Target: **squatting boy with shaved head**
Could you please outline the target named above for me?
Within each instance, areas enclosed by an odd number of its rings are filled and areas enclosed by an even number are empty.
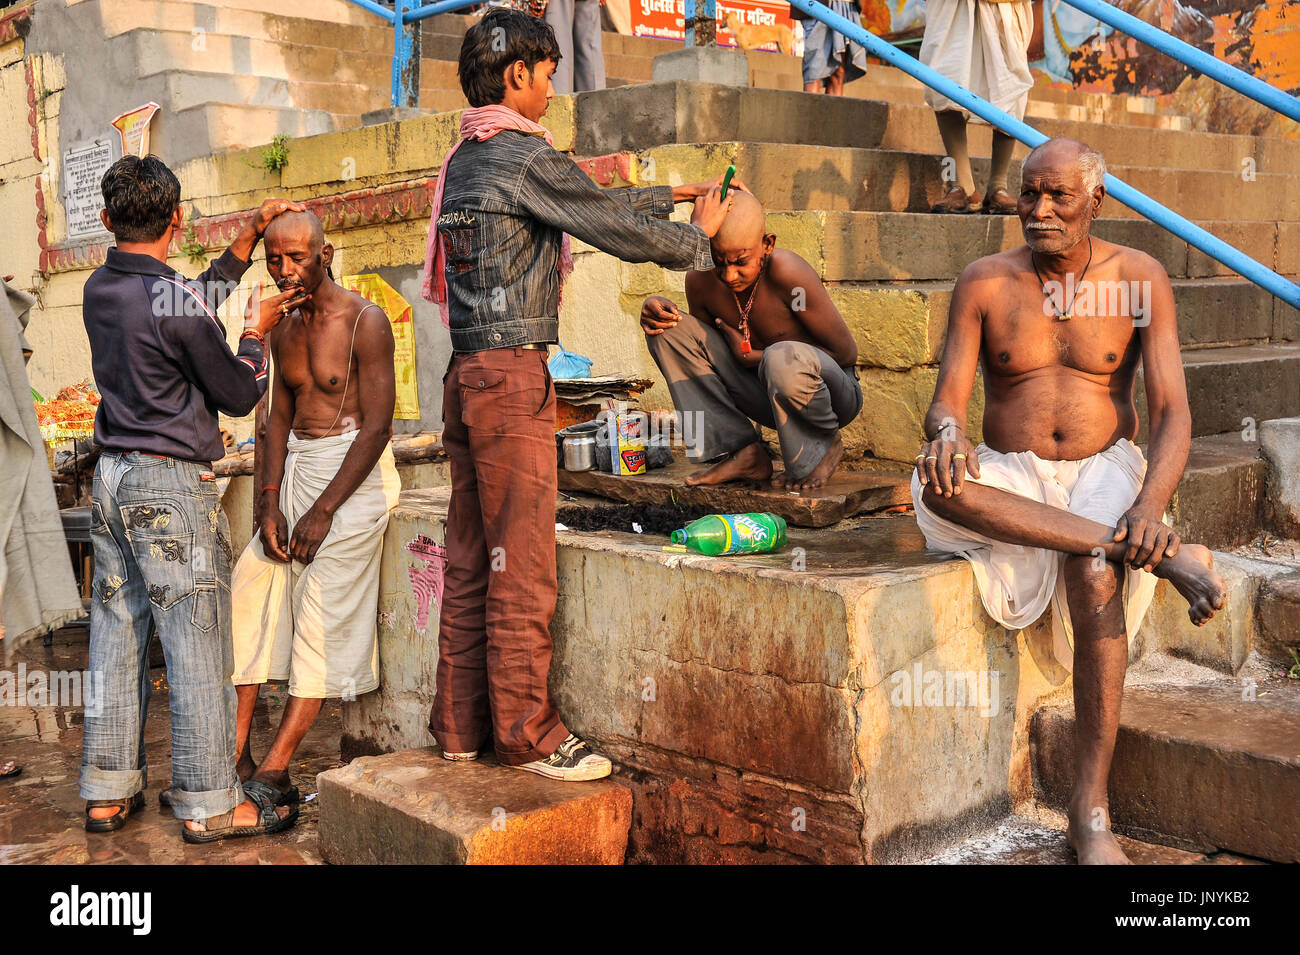
[[[716,484],[739,480],[771,481],[775,486],[796,489],[820,487],[828,481],[844,453],[838,430],[856,418],[863,401],[855,370],[857,345],[813,268],[795,252],[776,248],[776,236],[766,231],[763,207],[751,193],[738,191],[721,227],[712,240],[713,270],[688,272],[685,285],[689,315],[661,295],[646,298],[640,319],[652,357],[666,378],[677,410],[684,415],[698,413],[702,431],[690,456],[702,462],[722,459],[688,477],[687,484]],[[773,478],[771,461],[750,419],[777,430],[785,469]]]

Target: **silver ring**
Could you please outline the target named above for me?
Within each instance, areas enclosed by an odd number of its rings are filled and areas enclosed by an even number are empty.
[[[937,459],[937,455],[930,455],[932,456],[927,456],[926,455],[925,460],[930,461],[936,461]]]

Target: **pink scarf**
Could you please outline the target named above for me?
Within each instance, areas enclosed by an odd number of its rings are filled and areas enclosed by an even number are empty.
[[[461,146],[468,140],[485,141],[503,130],[515,130],[544,137],[548,144],[553,145],[553,137],[549,130],[503,105],[495,104],[465,110],[461,117],[460,132],[461,138],[445,157],[438,178],[431,211],[430,228],[425,260],[425,271],[422,293],[424,298],[438,305],[444,327],[449,327],[448,294],[445,271],[445,254],[444,243],[437,227],[442,205],[448,164]],[[563,234],[558,267],[561,288],[574,267],[568,234]]]

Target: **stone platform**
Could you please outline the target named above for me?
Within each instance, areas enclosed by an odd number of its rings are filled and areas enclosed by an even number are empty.
[[[788,549],[770,554],[725,559],[665,551],[666,538],[610,531],[557,533],[559,584],[550,687],[569,727],[610,754],[635,801],[628,860],[638,862],[886,862],[918,859],[991,824],[1033,796],[1029,725],[1035,710],[1069,700],[1069,670],[1056,652],[1048,619],[1017,634],[993,624],[983,610],[967,563],[929,554],[910,514],[851,518],[830,529],[790,528]],[[392,516],[384,550],[380,600],[382,689],[344,707],[344,758],[427,746],[437,638],[438,547],[443,542],[447,489],[406,491]],[[1207,628],[1191,627],[1182,599],[1162,582],[1130,657],[1168,653],[1230,675],[1239,672],[1259,638],[1254,609],[1262,583],[1285,569],[1219,554],[1217,564],[1229,587],[1229,604]]]
[[[426,748],[355,760],[347,766],[320,774],[317,781],[320,794],[319,850],[326,861],[338,864],[577,864],[615,865],[623,863],[633,808],[631,791],[613,782],[563,783],[498,765],[487,755],[475,761],[450,762],[433,749]]]
[[[574,472],[560,469],[558,486],[563,490],[581,492],[628,503],[646,503],[719,513],[766,511],[782,516],[790,525],[813,528],[830,526],[846,518],[902,504],[910,504],[909,473],[901,467],[868,472],[838,471],[823,488],[799,491],[777,489],[751,482],[709,486],[688,486],[685,477],[702,466],[680,458],[667,467],[650,470],[645,475],[625,476],[596,471]]]

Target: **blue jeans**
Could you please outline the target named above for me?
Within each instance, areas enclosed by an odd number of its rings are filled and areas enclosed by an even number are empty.
[[[176,817],[202,821],[229,811],[245,799],[235,771],[235,696],[230,618],[230,550],[228,526],[210,470],[206,465],[136,452],[103,452],[94,475],[91,532],[96,563],[91,615],[89,666],[99,682],[99,695],[85,717],[80,793],[87,800],[128,799],[147,785],[144,733],[151,685],[147,650],[155,629],[165,654],[171,702],[173,807]]]

